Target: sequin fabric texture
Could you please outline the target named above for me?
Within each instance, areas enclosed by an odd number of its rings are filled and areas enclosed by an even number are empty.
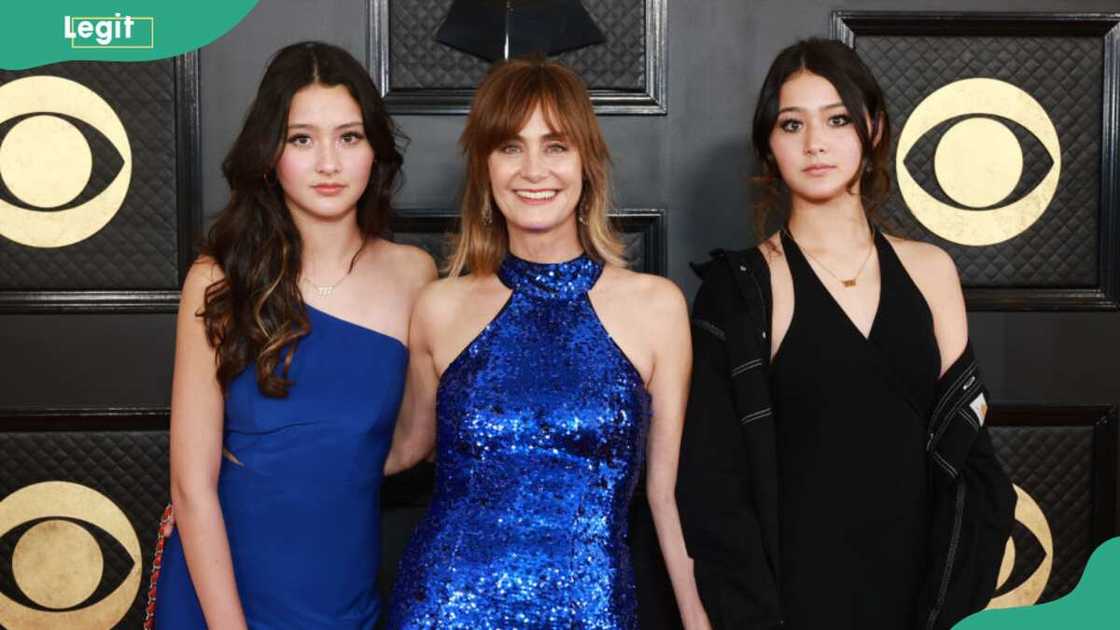
[[[401,561],[392,600],[389,629],[510,629],[533,628],[626,629],[637,628],[636,600],[627,537],[628,510],[642,462],[651,402],[640,375],[603,328],[586,293],[601,275],[602,265],[584,256],[564,263],[542,265],[507,256],[497,274],[513,293],[501,311],[446,369],[437,392],[437,448],[436,485],[430,509],[419,525]]]

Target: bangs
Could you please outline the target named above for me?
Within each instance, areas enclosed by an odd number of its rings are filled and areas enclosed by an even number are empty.
[[[534,72],[508,76],[502,85],[493,85],[475,106],[474,110],[483,114],[476,116],[475,136],[476,148],[480,153],[488,154],[504,143],[517,138],[535,111],[540,108],[544,121],[551,133],[559,135],[573,141],[578,139],[572,124],[578,115],[573,107],[564,105],[573,101],[562,83],[543,73]]]

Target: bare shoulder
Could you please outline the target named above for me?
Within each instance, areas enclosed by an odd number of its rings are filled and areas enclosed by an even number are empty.
[[[673,282],[660,276],[636,272],[618,266],[608,265],[588,295],[599,319],[616,343],[642,376],[647,385],[653,382],[656,366],[664,360],[678,367],[687,366],[691,355],[688,350],[690,341],[688,308],[683,294]]]
[[[464,281],[464,277],[447,277],[430,282],[420,290],[415,306],[417,313],[432,311],[436,312],[445,309],[460,299],[464,292],[468,283]]]
[[[771,287],[775,302],[784,302],[784,296],[788,293],[792,293],[792,275],[785,254],[780,232],[776,232],[759,243],[757,247],[767,265],[770,273]]]
[[[224,279],[224,273],[219,263],[213,257],[204,254],[197,257],[192,263],[188,270],[187,277],[187,281],[205,282],[210,283]]]
[[[656,314],[666,315],[681,313],[687,315],[687,303],[680,288],[669,279],[652,274],[636,272],[618,266],[606,265],[600,283],[602,288],[596,287],[612,301],[627,304],[634,310],[639,311],[648,316]]]
[[[779,231],[775,233],[760,242],[756,247],[762,255],[764,259],[769,265],[773,265],[777,261],[784,260],[784,250]]]
[[[395,243],[381,238],[376,245],[379,250],[379,258],[385,262],[390,269],[410,285],[418,287],[428,284],[437,277],[436,264],[431,255],[420,247],[406,244]]]
[[[200,255],[191,265],[187,272],[182,289],[183,300],[201,301],[207,288],[216,282],[222,281],[226,277],[221,267],[215,259],[209,256]]]
[[[180,326],[193,321],[200,315],[205,306],[207,290],[216,283],[224,280],[225,276],[221,267],[216,260],[211,257],[203,255],[198,257],[189,267],[182,286],[178,311],[179,315],[178,320]]]
[[[467,275],[442,278],[428,283],[420,290],[415,307],[415,315],[431,322],[434,319],[450,319],[468,302],[481,291],[491,288],[490,278],[479,278],[467,273]]]
[[[956,267],[952,258],[946,251],[934,244],[884,234],[885,238],[890,242],[904,267],[922,290],[931,294],[959,291],[959,279]]]
[[[785,303],[787,294],[792,295],[792,275],[785,254],[780,232],[776,232],[759,243],[757,247],[769,269],[771,281],[771,288],[775,303]]]

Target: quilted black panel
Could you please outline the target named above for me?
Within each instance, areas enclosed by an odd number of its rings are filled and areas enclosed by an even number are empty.
[[[0,237],[0,288],[26,290],[79,290],[178,289],[177,196],[176,181],[176,73],[173,59],[141,63],[61,63],[23,71],[0,71],[0,85],[25,76],[48,75],[75,80],[95,92],[113,107],[125,126],[131,147],[133,171],[131,184],[123,205],[109,224],[89,238],[67,247],[43,249],[28,247]],[[105,165],[112,162],[114,150],[109,143],[93,144],[94,178],[106,179]]]
[[[87,486],[109,497],[126,513],[142,544],[143,580],[134,607],[117,628],[140,628],[155,531],[169,489],[167,432],[153,431],[104,431],[0,432],[0,499],[25,486],[44,481],[69,481]],[[1049,601],[1068,593],[1078,580],[1092,548],[1090,530],[1093,430],[1091,426],[1055,427],[998,426],[990,429],[995,450],[1014,481],[1040,504],[1054,535],[1054,570],[1040,601]],[[382,576],[390,579],[405,538],[426,504],[431,481],[431,467],[424,467],[386,482],[383,495],[386,542]],[[665,570],[658,565],[655,540],[636,525],[634,542],[635,566],[643,568],[642,583],[654,591]],[[1008,587],[1030,574],[1041,560],[1041,547],[1030,545],[1029,532],[1015,532],[1019,555]],[[11,579],[10,560],[17,535],[0,536],[0,592],[11,594],[17,588]],[[106,579],[124,575],[129,570],[127,557],[107,553]],[[651,606],[649,598],[644,598],[644,606]]]
[[[161,513],[168,500],[169,484],[167,431],[91,431],[87,432],[0,432],[0,498],[31,484],[47,481],[68,481],[89,487],[108,497],[128,516],[141,544],[143,564],[140,587],[133,607],[116,628],[136,629],[142,626],[154,542]],[[104,551],[105,568],[103,585],[95,594],[111,592],[131,568],[131,561],[125,552]],[[18,539],[17,535],[5,535],[0,542],[0,592],[10,595],[18,590],[11,576],[10,564],[14,546]]]
[[[1034,498],[1047,518],[1053,537],[1053,572],[1038,602],[1050,601],[1068,593],[1079,581],[1092,549],[1092,496],[1091,491],[1093,426],[1074,427],[991,427],[989,431],[997,454],[1014,483]],[[1032,573],[1042,559],[1042,548],[1025,528],[1017,525],[1014,535],[1017,552],[1015,567],[1005,587],[1012,588]]]
[[[1099,177],[1102,106],[1102,42],[1100,37],[1030,37],[1022,36],[984,37],[860,35],[854,45],[884,88],[896,137],[905,124],[908,115],[928,94],[947,84],[964,78],[985,77],[1006,81],[1028,92],[1043,106],[1055,125],[1061,146],[1061,176],[1055,196],[1045,214],[1029,230],[1003,243],[982,247],[963,246],[945,240],[928,231],[908,211],[897,187],[882,215],[886,229],[897,234],[938,243],[954,256],[964,284],[969,287],[1066,288],[1097,286]],[[931,163],[935,142],[912,148],[906,162],[917,182],[932,194],[937,186]],[[1022,130],[1016,130],[1024,149],[1024,181],[1038,181],[1046,171],[1045,151],[1032,150],[1029,138],[1022,137]],[[1018,189],[1009,200],[1017,199],[1023,191]]]
[[[470,89],[479,83],[490,66],[486,61],[443,45],[434,39],[434,35],[452,4],[452,0],[378,0],[389,2],[390,90],[426,89]],[[557,59],[573,67],[592,88],[625,91],[642,91],[646,88],[645,57],[645,0],[583,0],[584,5],[593,19],[607,37],[608,42],[557,55]]]

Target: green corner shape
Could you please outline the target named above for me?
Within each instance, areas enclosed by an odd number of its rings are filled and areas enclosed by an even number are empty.
[[[140,62],[173,57],[201,48],[228,33],[254,9],[260,0],[71,0],[15,0],[5,4],[2,24],[6,27],[4,42],[0,46],[0,70],[22,70],[52,63],[73,61]]]
[[[1120,628],[1120,536],[1106,541],[1095,550],[1089,559],[1080,582],[1069,594],[1052,602],[1026,607],[981,611],[967,618],[954,626],[954,630],[1115,630]]]

